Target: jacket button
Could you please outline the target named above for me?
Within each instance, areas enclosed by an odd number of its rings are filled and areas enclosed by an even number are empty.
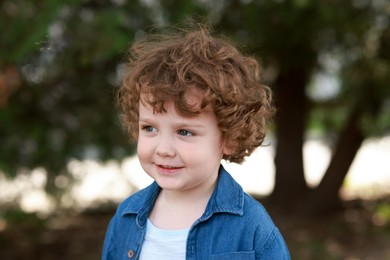
[[[128,250],[127,254],[128,258],[133,258],[134,256],[134,251],[132,250]]]

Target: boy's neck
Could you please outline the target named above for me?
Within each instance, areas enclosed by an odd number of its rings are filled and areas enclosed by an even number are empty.
[[[188,191],[179,191],[162,189],[157,198],[149,218],[152,223],[157,227],[163,229],[183,229],[190,228],[195,221],[202,216],[206,208],[208,202],[213,192],[216,182],[206,190],[194,192]]]

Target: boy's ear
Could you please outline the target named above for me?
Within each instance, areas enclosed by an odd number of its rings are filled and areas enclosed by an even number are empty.
[[[229,142],[225,140],[223,143],[223,147],[222,151],[224,155],[230,155],[234,153],[234,148],[235,146],[231,141]]]

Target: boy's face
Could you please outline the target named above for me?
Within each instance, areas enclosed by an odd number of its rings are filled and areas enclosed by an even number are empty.
[[[183,117],[176,112],[173,102],[168,102],[164,105],[166,112],[160,113],[153,113],[153,108],[149,106],[140,104],[139,111],[139,132],[137,152],[141,164],[146,173],[152,177],[159,185],[162,189],[169,190],[201,193],[209,191],[212,189],[217,179],[219,166],[225,149],[223,143],[220,129],[218,128],[216,117],[212,111],[202,111],[199,115],[192,117]]]

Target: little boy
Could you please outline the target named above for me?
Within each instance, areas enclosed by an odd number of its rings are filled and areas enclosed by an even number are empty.
[[[134,44],[127,74],[119,92],[118,100],[121,108],[121,119],[131,138],[137,142],[137,153],[144,171],[155,180],[150,186],[134,194],[121,203],[107,230],[102,259],[170,259],[290,259],[289,252],[280,233],[261,204],[249,196],[221,165],[221,159],[241,164],[245,156],[249,156],[264,140],[267,120],[273,113],[270,88],[259,83],[258,63],[252,58],[244,56],[231,44],[220,38],[212,37],[207,29],[203,27],[195,31],[185,32],[174,35],[149,38]]]

